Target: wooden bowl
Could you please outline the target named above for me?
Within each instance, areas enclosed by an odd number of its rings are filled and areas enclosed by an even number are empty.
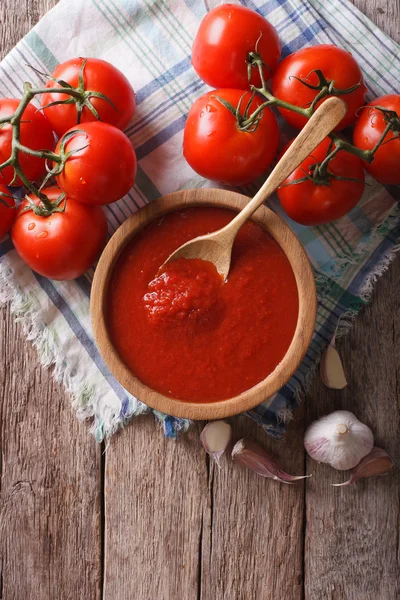
[[[110,277],[117,260],[128,242],[146,225],[155,218],[172,211],[184,207],[203,205],[228,208],[238,211],[249,201],[248,197],[234,192],[209,188],[178,191],[154,201],[126,220],[110,239],[101,257],[95,272],[91,294],[90,308],[94,335],[100,351],[110,370],[116,378],[128,391],[150,407],[174,416],[201,420],[219,419],[238,414],[251,409],[273,396],[290,378],[300,364],[308,348],[314,328],[316,315],[316,291],[314,277],[307,255],[296,236],[280,217],[267,208],[263,206],[254,213],[252,220],[262,226],[280,244],[291,264],[297,284],[299,299],[299,309],[298,320],[293,339],[285,356],[272,373],[255,386],[237,396],[214,402],[195,403],[171,398],[153,390],[139,380],[124,363],[114,347],[109,335],[105,318]]]

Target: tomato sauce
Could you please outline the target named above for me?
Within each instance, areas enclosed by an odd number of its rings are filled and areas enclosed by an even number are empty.
[[[234,217],[233,211],[209,207],[194,207],[175,211],[157,219],[138,233],[123,251],[116,264],[109,287],[107,324],[112,341],[124,362],[143,383],[165,395],[193,402],[217,401],[234,396],[253,387],[275,369],[286,353],[293,337],[298,318],[298,294],[294,274],[287,258],[277,242],[257,224],[248,221],[240,230],[235,241],[228,280],[224,283],[212,264],[204,261],[179,259],[171,263],[159,274],[160,267],[170,254],[186,241],[224,226]]]

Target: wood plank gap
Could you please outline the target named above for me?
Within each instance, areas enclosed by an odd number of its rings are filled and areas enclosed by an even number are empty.
[[[207,489],[207,502],[203,507],[200,536],[201,534],[201,542],[199,554],[198,577],[198,600],[204,600],[203,574],[206,573],[209,567],[209,558],[211,555],[212,547],[213,525],[214,497],[214,469],[215,465],[213,459],[207,453],[204,460],[206,469]]]
[[[3,425],[4,421],[3,416],[3,407],[4,403],[0,400],[0,497],[1,499],[2,490],[3,468],[3,454],[2,450],[3,446]],[[2,577],[2,565],[0,560],[0,574]],[[3,360],[5,360],[5,357],[3,357]]]
[[[307,490],[308,480],[305,478],[303,488],[303,510],[302,529],[301,533],[302,539],[302,584],[301,588],[302,592],[301,600],[304,600],[306,596],[305,581],[305,567],[306,545],[307,514]],[[303,459],[304,463],[303,470],[304,474],[307,475],[307,454],[304,450],[303,455]]]
[[[100,598],[104,599],[104,587],[105,565],[106,556],[105,555],[105,474],[106,452],[106,446],[103,441],[101,444],[100,469]]]
[[[209,485],[210,515],[210,544],[209,551],[211,556],[213,548],[213,531],[214,509],[214,475],[215,463],[213,459],[207,454],[207,461],[208,477]]]
[[[199,557],[198,564],[198,581],[197,596],[197,600],[201,600],[202,594],[202,565],[203,543],[203,535],[204,519],[202,514],[200,526],[199,537],[199,548],[198,553]]]

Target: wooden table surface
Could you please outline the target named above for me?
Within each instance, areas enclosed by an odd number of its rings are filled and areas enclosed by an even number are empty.
[[[293,487],[265,480],[222,459],[222,469],[215,468],[200,449],[198,425],[177,443],[164,439],[151,417],[139,418],[113,439],[106,452],[89,436],[87,426],[76,419],[64,392],[40,366],[35,351],[25,340],[20,326],[15,323],[7,308],[0,309],[0,600],[335,600],[396,600],[400,599],[399,538],[399,470],[386,477],[361,481],[355,488],[334,489],[330,484],[343,480],[343,475],[306,457],[302,445],[304,429],[314,418],[338,408],[352,410],[374,429],[377,444],[385,448],[399,464],[400,416],[399,412],[400,370],[400,262],[398,258],[376,287],[372,302],[357,319],[352,330],[339,344],[351,385],[342,392],[328,391],[317,380],[291,425],[284,443],[273,442],[249,419],[232,419],[235,436],[253,435],[278,454],[284,467],[295,473],[313,473],[312,479]],[[57,0],[0,0],[0,53],[3,57]],[[354,0],[355,4],[392,37],[400,42],[400,0]]]

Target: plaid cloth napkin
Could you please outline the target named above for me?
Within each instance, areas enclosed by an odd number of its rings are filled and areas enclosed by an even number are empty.
[[[45,83],[27,64],[50,73],[58,63],[74,56],[95,56],[110,61],[127,75],[137,92],[137,112],[127,131],[137,152],[139,167],[135,186],[127,196],[107,209],[110,236],[130,214],[157,197],[179,189],[214,185],[196,175],[184,161],[181,149],[183,128],[190,105],[208,89],[197,77],[190,64],[191,45],[206,8],[201,0],[62,0],[11,52],[0,65],[0,96],[19,96],[25,79],[36,85]],[[23,324],[28,337],[36,346],[43,366],[54,365],[54,374],[71,395],[78,418],[92,418],[92,429],[98,441],[113,433],[131,418],[151,410],[123,389],[108,371],[93,341],[89,313],[89,298],[93,270],[74,282],[51,281],[33,273],[18,257],[8,238],[0,243],[0,300],[11,302],[11,309]],[[330,225],[308,228],[289,222],[304,245],[315,270],[319,298],[317,324],[307,356],[288,384],[274,397],[248,413],[271,435],[280,437],[297,404],[300,391],[306,388],[322,352],[330,340],[338,322],[346,326],[368,299],[373,283],[393,258],[400,232],[399,213],[394,199],[371,179],[361,203],[346,217]],[[333,43],[350,50],[363,69],[371,98],[384,94],[397,92],[400,73],[400,48],[346,0],[266,0],[247,0],[242,3],[266,16],[276,28],[283,43],[283,56],[305,46],[321,43]],[[166,435],[172,437],[189,426],[187,421],[156,413],[156,417],[163,423]],[[252,185],[240,190],[252,196],[258,186]],[[275,200],[272,207],[281,215],[280,206]]]

